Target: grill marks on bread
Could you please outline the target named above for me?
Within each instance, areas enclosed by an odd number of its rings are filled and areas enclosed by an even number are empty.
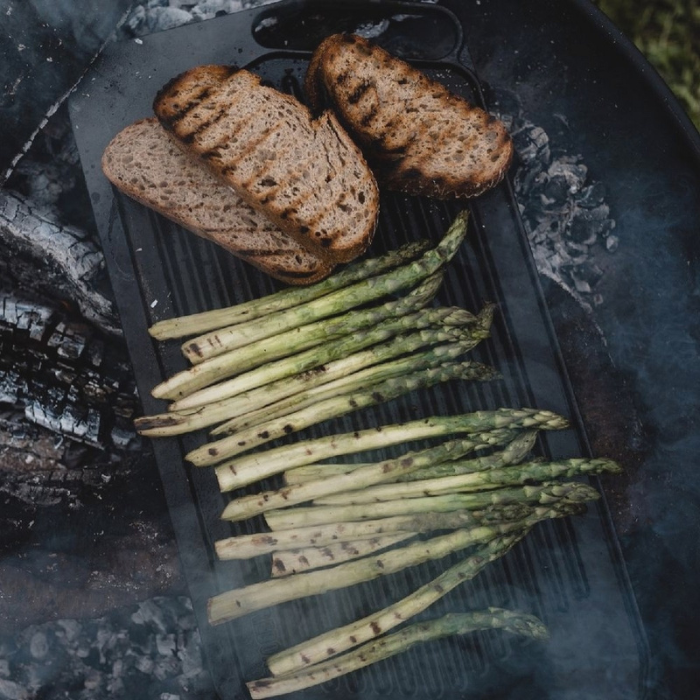
[[[220,181],[202,164],[186,156],[155,118],[139,121],[120,132],[107,147],[101,163],[105,174],[118,189],[145,205],[161,213],[185,228],[213,242],[272,276],[289,284],[309,284],[326,277],[333,267],[301,246],[293,239],[282,233],[269,219],[252,208]],[[192,100],[185,103],[188,110],[192,110]]]
[[[217,87],[221,82],[232,75],[237,70],[229,66],[208,65],[200,67],[200,80],[196,83],[189,81],[180,81],[180,75],[168,82],[161,91],[168,94],[161,102],[161,120],[168,128],[173,129],[176,124],[186,118],[190,111],[196,109],[213,88]]]
[[[328,100],[344,126],[362,148],[374,168],[380,183],[391,189],[443,198],[451,196],[464,197],[477,195],[500,182],[512,161],[513,147],[504,125],[486,112],[452,93],[446,87],[364,39],[353,35],[338,34],[327,38],[313,54],[305,82],[305,90],[312,109],[319,110]]]
[[[201,158],[216,175],[229,185],[249,204],[269,217],[279,228],[315,254],[333,262],[344,262],[359,256],[370,244],[376,225],[379,202],[376,182],[361,153],[332,114],[328,113],[314,120],[307,109],[294,98],[261,84],[260,78],[244,70],[229,70],[228,74],[220,67],[205,66],[190,70],[169,83],[156,97],[154,110],[161,122],[188,152]],[[213,81],[215,85],[200,86]]]

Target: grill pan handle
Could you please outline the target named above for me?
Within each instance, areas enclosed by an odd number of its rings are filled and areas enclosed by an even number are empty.
[[[463,30],[459,20],[452,11],[444,7],[422,3],[394,1],[342,0],[333,3],[321,0],[283,0],[262,10],[252,21],[252,36],[262,49],[306,53],[313,51],[322,40],[329,35],[342,32],[357,33],[373,40],[391,53],[404,59],[414,61],[463,60]]]

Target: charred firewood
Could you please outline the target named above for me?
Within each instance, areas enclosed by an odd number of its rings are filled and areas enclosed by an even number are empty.
[[[24,289],[51,299],[59,299],[76,306],[82,316],[105,332],[114,335],[120,333],[118,321],[112,303],[100,288],[103,284],[104,264],[102,253],[82,230],[60,224],[18,195],[6,190],[0,190],[0,275],[16,289]]]
[[[105,340],[101,334],[83,321],[73,319],[59,307],[0,291],[0,402],[22,411],[26,420],[84,444],[110,450],[120,450],[138,444],[131,422],[137,406],[136,390],[131,368],[121,343]]]

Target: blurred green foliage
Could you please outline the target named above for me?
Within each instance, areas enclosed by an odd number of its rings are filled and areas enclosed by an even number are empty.
[[[685,108],[696,126],[700,129],[700,1],[693,0],[594,0],[598,6],[625,35],[629,37],[657,70]]]

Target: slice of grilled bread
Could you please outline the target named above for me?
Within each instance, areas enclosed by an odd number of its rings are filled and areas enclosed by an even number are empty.
[[[231,187],[249,204],[269,217],[282,231],[319,256],[333,263],[349,261],[364,252],[372,240],[378,216],[379,198],[376,182],[360,151],[330,112],[314,120],[307,108],[294,98],[262,84],[259,77],[245,70],[206,66],[190,69],[172,80],[155,96],[154,111],[161,123],[189,153],[199,157],[220,179]],[[213,85],[201,86],[214,75],[220,76],[225,70],[228,74]]]
[[[155,118],[140,120],[125,128],[110,143],[103,154],[102,167],[108,179],[124,193],[167,217],[183,227],[211,241],[277,279],[293,285],[309,284],[325,277],[331,272],[333,266],[299,245],[295,240],[285,235],[263,215],[250,207],[229,188],[224,185],[200,163],[187,157]]]
[[[363,38],[350,34],[336,34],[325,39],[313,54],[305,80],[305,90],[311,109],[316,112],[329,103],[346,129],[363,150],[381,185],[390,189],[440,198],[476,196],[500,182],[511,163],[513,152],[512,142],[503,123],[481,109],[452,93],[444,86],[410,65]]]

